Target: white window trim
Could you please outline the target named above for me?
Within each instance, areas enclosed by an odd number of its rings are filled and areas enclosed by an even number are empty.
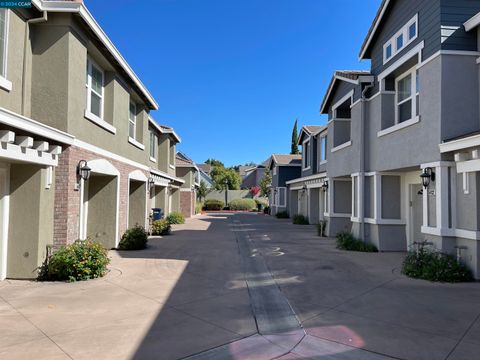
[[[336,113],[337,108],[339,107],[348,100],[350,99],[351,103],[353,103],[354,90],[351,90],[343,97],[332,106],[332,112],[333,116],[332,120],[335,119],[343,119],[341,118],[337,118]],[[345,120],[349,120],[351,119],[347,119]]]
[[[309,146],[308,152],[310,152],[310,142],[311,138],[309,136],[309,138],[303,141],[302,144],[302,164],[303,170],[307,170],[311,169],[311,157],[309,153],[307,156],[307,158],[305,158],[305,144],[309,143],[308,144],[308,148]],[[306,163],[306,159],[308,160],[308,164]]]
[[[104,116],[104,99],[105,91],[104,87],[105,75],[103,70],[95,61],[88,57],[87,60],[87,73],[88,73],[86,86],[87,92],[87,108],[85,112],[85,117],[95,122],[98,122],[98,120],[105,122],[103,118]],[[94,66],[101,72],[102,76],[102,94],[100,94],[94,90],[93,91],[92,84],[92,67]],[[92,91],[101,98],[100,111],[100,116],[95,115],[91,111],[91,93]]]
[[[277,175],[277,168],[275,165],[273,168],[273,175]]]
[[[399,53],[411,44],[414,40],[418,38],[418,14],[417,14],[411,19],[396,33],[383,45],[383,63],[384,65],[390,61]],[[409,27],[414,24],[416,25],[416,32],[415,36],[409,39]],[[397,39],[403,34],[403,44],[401,48],[397,48]],[[388,59],[386,56],[386,50],[391,44],[392,54]]]
[[[157,161],[155,158],[150,156],[149,158],[151,162],[152,162],[156,163]]]
[[[350,140],[346,142],[331,149],[331,153],[333,153],[341,150],[351,146],[352,145],[352,141]]]
[[[137,123],[137,118],[136,111],[137,113],[137,108],[136,104],[132,101],[129,102],[128,117],[128,123],[129,125],[128,130],[129,140],[136,137]],[[132,106],[133,104],[134,110],[134,118],[133,121],[130,117],[130,106]],[[130,123],[133,123],[134,127],[133,128],[133,138],[130,134]]]
[[[328,160],[328,155],[327,157],[328,151],[328,138],[326,133],[324,134],[319,136],[318,149],[318,153],[319,165],[321,165],[326,164]],[[324,150],[322,146],[322,139],[325,139],[325,159],[322,159],[322,155],[324,155]]]
[[[138,148],[142,150],[146,149],[144,145],[133,138],[129,137],[128,140],[129,143]]]
[[[398,131],[416,124],[420,122],[420,116],[417,116],[413,118],[413,119],[402,122],[385,129],[377,132],[377,137],[381,137],[392,133]]]
[[[277,187],[277,192],[274,197],[275,206],[280,207],[286,207],[286,202],[287,188],[285,187]],[[280,191],[284,190],[284,201],[282,204],[280,201]]]
[[[395,124],[400,124],[399,119],[399,112],[398,110],[399,106],[411,100],[412,107],[411,105],[412,111],[412,118],[411,118],[403,122],[409,121],[413,119],[417,116],[416,113],[416,108],[417,96],[420,94],[417,91],[417,70],[415,66],[399,76],[395,80]],[[409,76],[411,76],[411,92],[409,97],[399,102],[398,98],[399,96],[398,83]]]
[[[90,110],[85,110],[85,112],[84,117],[97,125],[112,133],[112,134],[116,134],[116,128],[107,122],[97,116],[89,111]]]
[[[153,132],[150,132],[150,151],[149,149],[150,155],[149,153],[150,161],[157,163],[158,149],[158,139],[157,135]],[[153,145],[153,157],[151,153],[152,151],[151,146],[152,148],[152,143]],[[152,136],[153,137],[153,144],[152,142]]]
[[[10,13],[9,9],[5,9],[6,12],[5,17],[5,43],[4,62],[3,75],[0,74],[0,88],[2,88],[7,91],[11,91],[13,87],[12,82],[7,79],[8,74],[7,69],[8,71],[8,59],[9,35]]]

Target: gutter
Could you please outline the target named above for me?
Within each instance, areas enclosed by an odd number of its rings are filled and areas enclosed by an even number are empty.
[[[373,87],[373,81],[369,82],[372,79],[367,79],[365,88],[362,91],[361,100],[360,102],[362,106],[361,113],[360,131],[361,135],[360,140],[360,151],[359,184],[358,184],[359,197],[360,200],[358,206],[360,225],[360,235],[361,239],[365,242],[365,217],[364,213],[365,207],[365,195],[364,191],[365,177],[366,147],[365,118],[366,120],[366,94],[369,89]]]
[[[47,11],[43,11],[43,16],[38,18],[33,18],[26,21],[25,29],[24,46],[23,66],[22,73],[22,96],[21,113],[24,117],[26,115],[25,111],[26,105],[26,87],[27,57],[28,51],[27,53],[28,41],[30,34],[30,25],[32,24],[46,22],[48,21],[48,15]]]

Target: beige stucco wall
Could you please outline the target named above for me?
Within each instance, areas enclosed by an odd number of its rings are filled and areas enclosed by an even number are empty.
[[[134,181],[130,181],[129,188],[129,201],[128,208],[129,212],[128,219],[128,228],[131,228],[137,225],[144,227],[146,222],[146,216],[145,212],[146,206],[146,185],[144,182]]]
[[[185,182],[182,186],[182,188],[189,188],[189,190],[193,184],[194,186],[193,173],[193,168],[183,167],[177,167],[176,170],[176,176],[184,180]]]
[[[0,106],[17,113],[22,113],[22,88],[24,47],[24,39],[26,26],[24,21],[13,11],[9,10],[10,21],[9,21],[7,61],[7,79],[12,82],[12,89],[10,92],[0,87]],[[28,67],[27,75],[30,74],[30,67]]]
[[[89,178],[88,183],[88,205],[87,228],[87,237],[100,242],[108,249],[115,248],[116,232],[117,184],[117,177],[107,176],[100,176],[96,175]]]
[[[37,274],[37,269],[43,262],[47,254],[47,245],[52,245],[53,239],[54,183],[49,190],[45,188],[45,169],[35,165],[25,164],[12,164],[10,168],[10,207],[7,273],[8,278],[35,278]]]

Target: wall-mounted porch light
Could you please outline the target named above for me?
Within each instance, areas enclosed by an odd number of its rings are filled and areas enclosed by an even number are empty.
[[[77,176],[85,181],[88,180],[91,174],[91,169],[92,168],[88,167],[87,161],[83,160],[80,160],[77,166]]]
[[[428,188],[431,182],[431,181],[435,181],[435,174],[432,168],[428,167],[426,168],[425,168],[423,172],[420,176],[421,180],[422,180],[422,184],[426,190]]]
[[[307,189],[307,185],[305,183],[302,188],[303,193],[306,193],[308,188]]]
[[[329,183],[328,185],[328,180],[324,180],[321,186],[321,187],[323,191],[327,191],[328,189]]]
[[[155,181],[153,177],[149,177],[148,180],[148,185],[150,189],[154,187],[155,183]]]

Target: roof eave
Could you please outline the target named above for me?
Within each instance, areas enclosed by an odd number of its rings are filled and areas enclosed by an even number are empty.
[[[366,53],[376,32],[389,4],[390,4],[390,0],[385,0],[382,5],[377,14],[372,25],[369,30],[367,37],[362,45],[359,56],[359,61],[366,59],[365,56]]]
[[[472,30],[480,25],[480,12],[468,20],[463,24],[466,32],[468,32]]]

